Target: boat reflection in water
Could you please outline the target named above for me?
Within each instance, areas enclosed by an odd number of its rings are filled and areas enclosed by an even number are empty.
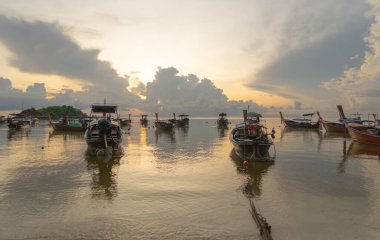
[[[323,132],[325,133],[321,133],[321,137],[324,139],[343,139],[344,137],[345,136],[341,133],[333,132]]]
[[[95,104],[91,105],[91,114],[90,116],[93,120],[89,124],[85,133],[85,139],[88,146],[88,150],[87,153],[99,156],[104,156],[105,159],[109,159],[112,158],[112,155],[118,156],[123,154],[123,150],[120,146],[123,138],[124,131],[121,129],[119,120],[113,117],[118,116],[118,111],[117,113],[118,106],[114,104],[106,104],[106,101],[104,99],[104,104]],[[102,114],[101,118],[97,115]]]
[[[220,140],[221,139],[226,137],[227,135],[228,129],[224,128],[217,128],[218,130]]]
[[[116,157],[113,155],[111,159],[105,161],[94,155],[90,153],[86,153],[87,168],[92,178],[91,189],[93,198],[100,198],[111,199],[117,195],[117,171],[120,165],[120,157]]]
[[[155,136],[156,144],[159,142],[159,138],[163,137],[165,140],[163,142],[175,143],[176,142],[175,133],[174,131],[163,131],[160,129],[156,129],[155,132]],[[167,141],[168,140],[170,141]]]
[[[245,183],[241,187],[243,193],[246,197],[251,198],[261,196],[262,191],[262,187],[263,177],[267,173],[269,168],[274,165],[274,162],[252,162],[246,166],[243,165],[243,160],[236,154],[233,149],[230,154],[231,159],[233,160],[237,168],[237,171],[241,174],[248,176]]]
[[[48,139],[49,140],[53,139],[51,138],[62,137],[64,141],[70,141],[70,139],[83,139],[84,135],[84,132],[66,131],[57,131],[53,130],[52,132],[49,132]]]
[[[280,141],[282,142],[286,134],[287,136],[288,134],[286,142],[287,141],[289,141],[289,138],[303,139],[303,142],[315,141],[317,139],[319,142],[323,136],[323,134],[317,129],[310,128],[290,128],[285,126],[280,129]],[[326,134],[325,137],[331,137],[335,134]],[[339,136],[342,137],[342,135]]]
[[[8,140],[10,140],[16,138],[25,137],[29,137],[29,135],[31,131],[31,129],[29,128],[25,128],[27,129],[22,129],[18,130],[10,129],[8,131]]]
[[[355,156],[360,155],[375,156],[379,161],[380,159],[380,146],[375,145],[365,144],[354,141],[352,141],[347,151],[347,156]]]
[[[237,125],[230,133],[230,142],[233,144],[235,153],[241,158],[245,160],[252,161],[275,161],[275,150],[273,141],[275,132],[274,129],[268,135],[267,127],[262,124],[260,119],[262,116],[261,114],[253,112],[248,112],[247,110],[243,110],[244,123],[235,124]],[[273,155],[270,154],[270,149],[273,149]],[[270,134],[271,138],[268,137]]]
[[[366,159],[373,159],[380,160],[380,147],[376,145],[367,144],[361,143],[355,141],[351,141],[351,142],[347,148],[347,144],[348,145],[347,141],[343,141],[343,155],[342,160],[338,165],[338,173],[344,173],[345,171],[346,163],[349,158]]]

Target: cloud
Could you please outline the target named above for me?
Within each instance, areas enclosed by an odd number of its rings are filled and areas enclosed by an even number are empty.
[[[152,82],[147,83],[146,88],[146,99],[143,104],[143,108],[150,112],[160,112],[164,114],[171,114],[172,112],[181,113],[187,113],[200,116],[207,116],[216,115],[221,112],[226,112],[233,115],[239,115],[242,113],[242,109],[246,109],[249,104],[254,111],[264,111],[268,109],[258,105],[252,101],[229,101],[227,97],[221,89],[217,88],[211,80],[207,79],[199,79],[195,74],[179,75],[177,69],[173,67],[167,68],[159,68],[156,73],[155,77]]]
[[[133,94],[140,96],[145,96],[146,94],[146,86],[141,82],[139,78],[131,78],[129,89]]]
[[[380,23],[380,3],[377,1],[369,1],[373,8],[369,15],[374,18],[374,20],[369,29],[369,35],[364,39],[369,48],[365,53],[364,62],[360,65],[346,69],[343,73],[336,77],[330,79],[321,84],[324,88],[337,91],[341,97],[343,102],[350,107],[364,108],[369,109],[374,111],[378,111],[378,103],[380,99]]]
[[[45,105],[46,101],[46,94],[47,96],[45,85],[42,83],[35,83],[32,85],[27,87],[27,89],[25,92],[18,89],[13,88],[11,81],[8,79],[0,77],[0,109],[5,110],[11,110],[31,107]]]
[[[9,18],[0,15],[0,41],[12,53],[9,62],[12,66],[24,72],[41,74],[50,75],[57,75],[81,82],[84,87],[84,91],[74,91],[70,89],[62,89],[58,92],[47,93],[43,83],[36,83],[30,86],[24,91],[13,88],[9,79],[1,79],[0,84],[2,91],[8,91],[9,95],[1,95],[8,100],[3,102],[0,108],[20,108],[20,104],[27,100],[29,105],[37,108],[49,105],[71,105],[82,108],[87,108],[91,103],[102,102],[105,97],[109,103],[117,103],[124,109],[139,109],[151,113],[158,112],[169,115],[173,112],[181,113],[185,112],[195,116],[216,115],[221,112],[226,112],[233,115],[241,115],[241,110],[249,105],[254,111],[266,111],[267,109],[256,104],[252,101],[230,101],[221,89],[217,88],[211,80],[198,78],[195,74],[179,75],[178,70],[173,67],[158,69],[153,80],[145,85],[136,78],[131,78],[127,76],[119,76],[109,62],[99,60],[98,56],[100,51],[96,49],[83,49],[69,36],[65,34],[65,28],[57,23],[50,23],[38,21],[32,22],[14,18]],[[138,96],[145,96],[144,101]]]
[[[241,115],[243,109],[247,109],[249,105],[251,111],[261,112],[259,113],[278,111],[276,109],[263,107],[252,101],[243,101],[229,100],[222,90],[216,87],[212,81],[208,79],[199,79],[195,74],[179,75],[177,69],[173,67],[167,68],[158,68],[154,79],[146,85],[136,79],[135,80],[136,87],[132,88],[134,92],[137,92],[147,99],[130,102],[127,108],[119,102],[115,101],[111,101],[107,98],[108,102],[118,103],[122,108],[122,110],[133,110],[133,112],[146,112],[152,114],[157,112],[161,115],[170,115],[174,112],[179,113],[186,113],[195,116],[216,116],[221,112],[226,112],[230,115]],[[44,83],[35,83],[27,87],[26,92],[13,88],[10,79],[0,78],[0,109],[17,109],[31,107],[37,108],[52,105],[70,105],[82,108],[88,108],[91,103],[102,101],[97,95],[97,99],[91,97],[87,91],[77,92],[70,89],[63,89],[58,93],[50,93],[51,98],[47,99],[47,93]]]
[[[101,50],[93,49],[82,49],[70,36],[66,35],[64,27],[56,23],[50,23],[38,21],[32,22],[14,18],[9,18],[0,15],[0,41],[12,52],[12,56],[9,60],[9,64],[23,72],[62,76],[82,83],[87,98],[93,100],[106,97],[114,101],[124,100],[128,102],[133,101],[137,101],[138,97],[127,91],[128,83],[128,76],[119,77],[116,71],[109,62],[99,60],[98,56]]]
[[[154,80],[146,84],[146,96],[145,107],[151,111],[162,111],[167,113],[183,111],[197,112],[203,114],[211,109],[218,111],[226,107],[227,101],[227,97],[223,93],[221,89],[216,88],[214,84],[209,79],[204,79],[200,80],[196,75],[192,74],[185,76],[178,75],[178,70],[173,67],[167,68],[159,68],[156,73]]]
[[[154,79],[146,85],[134,78],[134,83],[135,87],[131,87],[133,92],[146,98],[145,100],[141,100],[129,102],[128,105],[122,104],[118,101],[111,101],[107,98],[108,102],[116,103],[120,105],[122,110],[132,111],[135,113],[145,112],[151,114],[157,112],[162,116],[166,116],[170,115],[174,112],[179,113],[186,113],[192,116],[216,116],[221,112],[226,112],[230,115],[241,115],[243,110],[249,106],[250,110],[262,113],[275,110],[258,105],[252,101],[241,101],[229,100],[222,90],[216,87],[212,81],[208,79],[199,79],[195,74],[179,75],[177,69],[173,67],[167,68],[158,68]],[[92,97],[88,91],[77,92],[70,89],[62,89],[57,93],[50,93],[48,100],[46,89],[44,83],[35,83],[27,87],[26,91],[22,91],[13,87],[10,79],[0,78],[0,109],[4,110],[11,109],[17,109],[33,107],[37,108],[54,105],[70,105],[81,108],[88,108],[91,103],[103,101],[98,96]]]
[[[373,18],[369,18],[365,15],[370,9],[368,4],[354,0],[344,1],[333,1],[326,0],[317,2],[303,1],[290,1],[290,6],[286,7],[288,15],[286,15],[277,37],[279,41],[275,49],[277,53],[271,61],[255,74],[252,81],[246,84],[250,87],[313,105],[318,102],[333,98],[335,94],[323,90],[320,86],[325,81],[341,74],[345,69],[360,65],[363,61],[365,53],[368,47],[363,40],[368,33],[369,26],[373,23]]]

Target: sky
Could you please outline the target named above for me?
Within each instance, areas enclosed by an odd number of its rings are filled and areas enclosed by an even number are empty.
[[[223,111],[236,116],[249,105],[251,109],[271,115],[281,111],[291,114],[319,111],[325,114],[337,114],[336,105],[341,104],[349,111],[366,113],[379,112],[380,86],[380,2],[373,0],[322,0],[318,1],[298,0],[270,1],[246,0],[195,0],[191,1],[175,0],[115,0],[111,1],[85,0],[74,1],[66,0],[43,1],[39,0],[0,0],[0,110],[9,110],[33,107],[37,108],[52,105],[71,105],[84,109],[92,103],[106,101],[119,104],[122,111],[135,113],[174,112],[184,112],[199,116],[216,114]]]

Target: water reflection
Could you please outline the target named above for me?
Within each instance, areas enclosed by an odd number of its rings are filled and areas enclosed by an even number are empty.
[[[218,130],[220,140],[221,139],[227,136],[228,128],[217,128]]]
[[[8,131],[8,136],[7,136],[9,140],[11,140],[15,138],[28,137],[29,137],[29,135],[31,131],[31,129],[29,128],[27,129],[22,129],[18,130],[10,129]]]
[[[322,136],[325,139],[339,139],[343,138],[343,133],[329,132],[324,132]]]
[[[161,168],[163,163],[165,167],[174,168],[176,163],[180,160],[187,163],[191,161],[198,162],[206,160],[215,151],[215,147],[223,143],[218,137],[218,133],[212,125],[206,123],[202,120],[195,120],[191,122],[191,127],[182,128],[177,128],[173,131],[159,131],[156,129],[147,132],[147,145],[152,147],[150,150],[160,164]],[[228,152],[226,156],[228,157]]]
[[[189,125],[185,125],[181,126],[177,126],[177,130],[182,136],[186,137],[188,135],[189,129]]]
[[[286,135],[284,134],[293,133],[295,134],[304,136],[304,138],[310,138],[310,136],[312,136],[316,134],[319,135],[320,131],[317,129],[311,129],[297,128],[293,128],[285,126],[281,128],[281,132],[280,139],[281,139]]]
[[[347,150],[346,152],[347,146],[347,142],[345,141],[343,141],[343,151],[342,160],[339,162],[338,167],[337,173],[339,173],[340,174],[345,172],[345,167],[347,159]]]
[[[140,145],[146,145],[147,143],[147,128],[142,125],[140,128]]]
[[[84,137],[84,133],[82,132],[78,132],[60,131],[54,131],[54,130],[51,132],[49,132],[48,139],[49,141],[54,138],[60,137],[65,141],[67,141],[71,139],[76,139],[76,140],[85,138]]]
[[[174,130],[170,131],[164,131],[156,129],[155,131],[156,143],[157,144],[159,140],[159,138],[163,138],[164,142],[167,143],[167,142],[174,143],[176,142],[175,136],[175,132]]]
[[[352,141],[347,151],[347,155],[350,156],[365,155],[369,156],[373,156],[380,160],[380,146],[371,145],[367,144],[360,143],[355,141]]]
[[[316,145],[317,147],[318,153],[321,149],[323,134],[317,129],[308,129],[296,128],[282,127],[280,131],[280,142],[283,143],[281,142],[287,143],[297,141],[302,141],[303,144],[307,144],[309,147],[313,145],[310,143],[316,143],[314,142],[318,141]],[[293,146],[298,147],[294,145],[294,143],[293,142]]]
[[[242,191],[244,195],[248,198],[253,198],[261,196],[262,192],[262,184],[263,178],[267,173],[269,168],[274,165],[274,162],[252,162],[247,166],[243,166],[243,160],[237,156],[233,149],[230,154],[231,159],[232,159],[236,166],[238,173],[242,174],[247,176],[246,182],[241,186]]]
[[[345,166],[349,158],[354,158],[363,159],[363,155],[364,156],[371,158],[375,157],[375,159],[380,161],[380,148],[379,146],[360,143],[355,141],[351,141],[350,145],[347,147],[348,143],[345,139],[343,142],[343,147],[342,160],[339,162],[338,167],[338,173],[344,173],[345,171]]]
[[[87,168],[92,177],[92,181],[91,185],[92,195],[95,198],[100,198],[111,199],[117,195],[117,170],[120,165],[120,157],[115,157],[108,161],[104,161],[98,157],[90,154],[86,154]]]

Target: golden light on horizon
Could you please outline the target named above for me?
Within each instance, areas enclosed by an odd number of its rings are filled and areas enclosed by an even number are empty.
[[[81,84],[77,81],[60,76],[56,75],[49,75],[33,73],[29,73],[21,72],[13,68],[7,68],[7,74],[1,77],[8,78],[12,83],[12,87],[20,90],[25,91],[27,87],[32,85],[35,83],[44,83],[48,94],[51,93],[58,93],[64,89],[70,89],[74,91],[83,91],[83,84]]]
[[[243,83],[238,82],[234,84],[224,82],[224,83],[218,85],[219,88],[223,89],[223,91],[227,96],[230,100],[234,100],[238,101],[240,100],[247,101],[251,100],[259,105],[262,105],[266,107],[276,106],[280,106],[282,107],[292,105],[293,101],[289,99],[271,94],[261,91],[252,89],[244,86]]]

